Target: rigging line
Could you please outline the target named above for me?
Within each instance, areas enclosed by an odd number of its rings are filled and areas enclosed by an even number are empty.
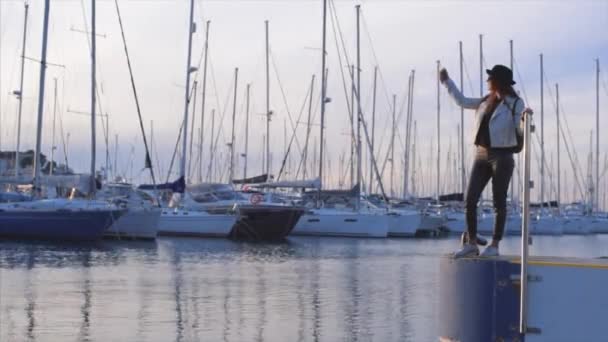
[[[604,90],[605,90],[606,94],[607,97],[608,95],[608,87],[606,79],[606,78],[605,74],[604,77],[601,77],[602,82]],[[603,74],[600,70],[600,74],[602,74],[603,76]]]
[[[552,191],[556,193],[556,185],[554,184],[553,177],[553,173],[551,167],[547,167],[546,169],[549,179],[549,186],[550,186],[549,190],[549,194],[551,194],[551,190]],[[534,134],[535,139],[536,138],[535,142],[538,149],[539,150],[541,150],[540,138],[539,138],[538,134]],[[540,164],[539,159],[538,153],[534,154],[537,164]],[[546,156],[545,156],[541,158],[544,160],[544,164],[548,166],[548,164],[546,160]]]
[[[290,153],[293,142],[296,141],[296,145],[298,144],[297,135],[297,130],[299,123],[304,111],[304,109],[308,101],[309,93],[311,97],[312,95],[310,86],[309,89],[303,101],[297,120],[295,128],[292,126],[292,135],[285,154],[277,178],[277,182],[283,173],[285,167]],[[300,148],[300,153],[303,153],[303,149]],[[282,87],[279,80],[279,85],[282,90]],[[291,122],[291,117],[289,114],[290,120]],[[273,61],[274,64],[274,58]]]
[[[366,147],[371,147],[371,144],[368,130],[366,122],[364,119],[364,114],[360,106],[358,106],[357,113],[357,119],[360,124],[363,131],[366,144]],[[385,189],[383,184],[378,170],[377,165],[374,160],[374,169],[376,174],[377,182],[379,186],[383,197],[388,205],[388,200],[386,194]],[[356,96],[358,101],[356,102],[360,103],[360,97],[359,90],[354,88],[354,70],[351,74],[351,80],[353,80],[353,90],[354,96]],[[348,59],[341,30],[338,21],[338,29],[340,33],[340,36],[342,39],[343,48],[345,53],[345,57]],[[358,151],[361,151],[361,147],[359,142]],[[334,4],[334,15],[336,13]],[[343,72],[341,67],[340,69],[342,73]],[[360,142],[360,137],[357,138]],[[336,16],[336,23],[338,20]],[[333,0],[332,0],[331,4],[333,4]]]
[[[142,136],[146,154],[145,159],[146,157],[145,164],[147,168],[149,168],[153,184],[156,184],[156,180],[151,159],[149,151],[147,139],[145,131],[143,124],[143,120],[135,83],[132,68],[128,51],[126,39],[122,20],[118,3],[118,0],[115,0],[115,5],[121,33],[126,58],[129,71],[131,84],[135,101]]]
[[[379,73],[381,87],[388,105],[389,109],[392,108],[392,101],[390,98],[383,71],[380,67],[380,64],[376,54],[371,35],[370,31],[362,11],[361,17],[363,22],[364,30],[368,39],[369,44],[371,48],[376,64],[378,67],[378,75]],[[379,146],[377,150],[379,155],[381,155],[380,151],[381,151],[384,143],[384,139],[387,135],[381,135],[378,142]],[[392,120],[384,120],[384,128],[383,132],[387,130],[389,125],[392,126]],[[400,119],[402,114],[402,110],[400,110]],[[383,170],[386,162],[386,160],[383,164]],[[400,121],[401,119],[397,120]]]
[[[571,133],[569,125],[567,121],[567,116],[562,105],[560,108],[560,120],[563,119],[566,129],[568,133],[569,141],[564,136],[564,143],[568,145],[568,142],[574,146],[574,140]],[[554,111],[555,111],[557,104],[553,101],[556,101],[552,93],[551,88],[547,84],[543,85],[548,88],[548,92],[553,105]],[[573,150],[575,165],[580,165],[577,151],[573,146]],[[546,73],[543,73],[544,78],[546,81],[546,83],[550,83]],[[583,171],[579,170],[582,176]],[[587,184],[583,181],[586,187]],[[585,178],[581,176],[583,179]]]
[[[282,97],[289,120],[292,130],[296,130],[299,123],[300,122],[296,122],[295,127],[294,125],[291,113],[286,96],[283,85],[280,78],[279,73],[274,55],[271,51],[270,55],[272,62],[273,67],[279,88],[281,92]],[[302,148],[296,135],[295,138],[296,146],[300,152],[301,154]],[[290,145],[291,148],[291,142]],[[289,153],[289,148],[288,151]]]
[[[391,101],[386,83],[382,69],[380,65],[379,59],[378,59],[369,28],[366,21],[363,9],[360,10],[360,16],[362,20],[363,26],[363,31],[365,32],[368,39],[369,46],[370,46],[375,63],[378,68],[378,73],[380,77],[380,82],[384,91],[385,98],[390,108],[391,105]]]
[[[227,93],[226,99],[224,105],[224,109],[221,113],[220,119],[219,123],[217,127],[218,129],[216,137],[215,142],[213,142],[213,146],[212,155],[214,155],[217,151],[217,145],[219,141],[221,133],[223,136],[223,123],[228,105],[229,102],[231,97],[230,95],[232,92],[234,85],[235,87],[234,81],[232,81],[228,90]]]
[[[169,167],[167,171],[167,176],[165,182],[166,183],[168,183],[171,175],[172,173],[172,169],[176,158],[177,152],[178,154],[179,143],[181,140],[182,132],[184,121],[182,118],[182,122],[179,129],[178,134],[178,135],[175,146],[169,166]]]
[[[66,168],[69,168],[68,157],[66,140],[63,123],[63,116],[62,114],[64,109],[63,105],[65,101],[65,73],[62,79],[62,99],[59,114],[60,112],[59,119],[60,133],[64,156],[64,160]]]
[[[519,70],[520,70],[519,66],[515,57],[513,57],[514,69],[516,70],[518,78],[520,82],[520,86],[523,94],[524,95],[524,99],[526,103],[529,107],[529,101],[526,90],[525,89],[525,84],[523,79]]]
[[[333,0],[330,3],[330,17],[332,25],[334,36],[335,45],[338,56],[338,63],[341,77],[348,114],[350,122],[351,139],[349,139],[351,144],[353,143],[352,138],[354,135],[354,130],[353,126],[354,122],[353,113],[354,108],[351,108],[347,86],[342,65],[342,55],[340,51],[339,43],[338,38],[338,31],[336,28],[337,17],[335,19],[336,13],[332,10]],[[345,51],[345,57],[348,67],[350,64],[348,58]],[[351,94],[353,85],[351,83]],[[352,74],[351,77],[352,80]]]
[[[577,170],[578,170],[577,166],[577,161],[575,161],[571,154],[569,144],[565,143],[566,150],[573,170],[573,176],[574,174],[576,184],[578,188],[581,193],[581,196],[584,197],[584,192],[581,186],[578,173]],[[566,136],[564,130],[563,125],[560,125],[560,132],[564,140],[566,140]],[[582,170],[579,170],[581,174],[581,178],[584,179],[584,177],[582,177]]]
[[[311,121],[310,119],[311,125],[312,125],[316,119],[316,116],[318,113],[319,106],[321,97],[319,96],[316,101],[314,106],[314,110],[311,114]],[[300,160],[295,177],[297,178],[299,175],[300,170],[303,165],[304,159],[304,152],[309,153],[310,148],[306,147],[305,147],[300,156]],[[312,130],[307,127],[308,132],[309,136],[312,131]],[[310,162],[310,159],[307,160]],[[312,94],[309,96],[313,96]]]
[[[83,22],[85,29],[85,35],[87,39],[87,43],[89,48],[89,52],[92,53],[91,41],[90,37],[88,33],[89,31],[86,13],[84,2],[84,0],[81,0],[81,6],[83,18]],[[106,122],[104,123],[104,116],[100,114],[100,119],[102,126],[102,131],[104,138],[106,146],[106,151],[109,152],[109,143],[108,130],[106,130],[106,125],[109,125],[109,115],[105,117]],[[98,79],[96,79],[95,82],[96,104],[100,113],[103,113],[100,94],[99,90]],[[101,74],[101,64],[96,60],[96,67],[99,71],[99,74]],[[111,168],[111,165],[106,165],[107,168]]]
[[[469,72],[466,60],[463,57],[463,62],[464,70],[469,87],[470,93],[472,94],[476,93],[474,91],[473,85]]]

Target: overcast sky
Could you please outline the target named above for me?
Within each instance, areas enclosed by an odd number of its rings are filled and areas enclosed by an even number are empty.
[[[434,170],[429,160],[432,143],[436,145],[436,61],[440,60],[454,79],[458,79],[458,42],[463,41],[466,73],[464,89],[466,94],[479,94],[479,33],[484,37],[484,69],[499,63],[509,65],[509,39],[514,41],[516,86],[532,108],[540,115],[539,53],[543,53],[548,86],[545,90],[545,136],[548,161],[555,158],[555,136],[554,84],[559,81],[562,109],[576,146],[580,165],[586,168],[590,131],[595,128],[595,59],[599,57],[603,70],[608,69],[608,1],[359,1],[335,0],[336,13],[350,61],[355,62],[355,4],[362,4],[361,53],[361,99],[365,116],[370,117],[373,69],[376,64],[380,70],[377,109],[377,146],[381,165],[389,143],[392,93],[397,95],[398,113],[406,92],[409,71],[415,68],[414,115],[418,129],[417,153],[424,169],[418,185],[429,192]],[[258,1],[254,0],[195,0],[195,19],[198,29],[194,36],[192,65],[197,65],[203,50],[205,20],[210,20],[210,63],[204,137],[204,163],[207,167],[212,108],[216,110],[215,128],[224,114],[218,149],[225,153],[230,130],[234,68],[239,67],[236,134],[236,148],[239,153],[244,149],[244,106],[245,84],[252,83],[249,175],[261,172],[262,141],[265,128],[263,116],[265,101],[264,19],[270,21],[271,75],[271,109],[276,113],[271,124],[274,173],[278,171],[283,149],[284,124],[291,130],[287,107],[295,123],[306,98],[312,74],[320,75],[322,8],[321,0]],[[119,0],[146,128],[154,121],[154,139],[161,170],[166,174],[183,116],[189,0]],[[88,112],[90,72],[87,36],[79,31],[85,31],[84,13],[90,26],[90,0],[53,0],[51,4],[48,61],[66,67],[48,67],[45,106],[44,152],[50,153],[52,127],[53,79],[58,78],[58,106],[65,134],[70,133],[69,162],[77,171],[85,171],[89,162],[90,127],[87,117],[66,110]],[[142,143],[122,45],[114,1],[97,0],[98,55],[98,76],[102,92],[101,105],[110,118],[110,136],[118,135],[118,170],[127,174],[132,159],[135,178],[143,165]],[[2,150],[15,149],[17,100],[9,93],[18,87],[24,9],[22,0],[0,0],[0,133]],[[327,107],[327,145],[332,182],[337,186],[340,157],[349,158],[348,118],[341,73],[347,71],[346,62],[338,60],[332,20],[328,20],[328,95],[333,100]],[[456,127],[460,122],[459,110],[441,89],[441,135],[444,188],[450,192],[455,172],[445,170],[448,149],[457,147]],[[23,148],[34,146],[35,111],[38,94],[39,64],[28,60],[25,67],[23,127]],[[43,0],[31,1],[26,50],[27,57],[39,59],[42,33]],[[405,122],[398,121],[400,133],[396,140],[396,183],[400,184]],[[600,103],[608,103],[608,72],[602,71],[600,85]],[[470,156],[472,112],[465,112],[467,152]],[[104,164],[105,143],[99,138],[99,166]],[[571,175],[570,163],[563,152],[562,169]],[[303,146],[305,127],[298,125],[298,140]],[[605,132],[600,135],[604,156],[608,143]],[[310,148],[318,138],[318,125],[314,125]],[[318,105],[320,83],[316,81],[314,99]],[[200,87],[195,119],[200,122]],[[64,158],[57,129],[58,156]],[[606,112],[603,108],[601,127],[606,127]],[[313,110],[315,124],[319,122],[317,105]],[[287,104],[284,100],[277,76],[281,81]],[[201,82],[202,74],[194,73],[194,77]],[[572,184],[567,184],[567,192],[572,193]],[[240,163],[236,173],[240,177],[242,168]],[[292,164],[300,158],[294,154]],[[307,113],[304,106],[303,123]]]

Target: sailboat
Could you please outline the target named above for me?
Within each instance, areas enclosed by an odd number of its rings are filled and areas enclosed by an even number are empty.
[[[324,151],[324,125],[326,105],[329,101],[326,95],[327,86],[326,67],[326,36],[327,0],[323,0],[323,23],[321,80],[321,116],[320,131],[318,189],[309,194],[316,197],[315,207],[308,210],[300,219],[293,231],[293,235],[339,236],[356,237],[387,237],[389,228],[389,215],[360,211],[360,181],[355,185],[348,195],[340,191],[322,190]],[[340,207],[332,203],[332,198],[352,199],[351,208],[344,206]],[[360,139],[357,139],[358,170],[356,179],[360,180],[361,172],[361,148]],[[357,87],[357,98],[358,108],[357,112],[360,116],[360,87]],[[359,14],[359,6],[356,13]]]
[[[99,239],[111,224],[115,222],[125,211],[107,203],[101,206],[96,205],[92,202],[84,201],[77,203],[64,200],[37,200],[0,205],[0,237],[68,241],[87,241]],[[39,87],[36,141],[32,185],[32,191],[34,198],[39,198],[42,186],[40,158],[41,150],[46,68],[46,61],[50,0],[45,0],[43,30],[41,63]],[[92,174],[88,178],[89,191],[94,192],[95,182]],[[94,145],[93,143],[92,166],[95,162]],[[93,1],[93,19],[94,15],[95,1]],[[94,62],[93,64],[93,85],[94,83]],[[94,138],[94,124],[93,126],[93,140]]]
[[[167,190],[171,197],[168,207],[163,208],[159,224],[159,234],[170,235],[225,237],[237,239],[270,240],[283,239],[289,234],[303,212],[303,208],[259,205],[251,205],[233,200],[230,210],[216,211],[205,210],[195,201],[191,201],[192,197],[187,190],[186,183],[186,159],[188,128],[188,119],[190,84],[190,74],[197,70],[191,66],[192,36],[196,27],[193,20],[194,8],[194,0],[190,1],[190,19],[187,60],[186,77],[185,103],[182,138],[181,176],[176,182],[159,185],[147,186],[140,186],[140,188],[153,191]],[[231,179],[233,175],[234,157],[234,128],[233,128],[231,145]],[[233,109],[233,123],[236,107],[236,84],[239,69],[235,69],[235,101]]]

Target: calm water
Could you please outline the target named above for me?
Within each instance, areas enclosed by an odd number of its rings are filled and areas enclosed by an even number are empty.
[[[91,245],[59,245],[0,242],[0,341],[319,341],[437,341],[436,330],[438,262],[440,257],[457,246],[457,239],[425,240],[309,238],[291,238],[289,242],[278,244],[237,243],[219,239],[178,239],[162,238],[155,242],[128,242],[106,241]],[[608,255],[608,236],[536,237],[531,252],[538,255],[599,257]],[[517,253],[519,239],[509,237],[503,244],[503,253]]]

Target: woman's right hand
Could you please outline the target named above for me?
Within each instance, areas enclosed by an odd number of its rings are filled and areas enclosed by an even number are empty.
[[[450,78],[449,77],[447,70],[444,68],[443,67],[440,71],[439,75],[439,79],[441,83],[443,83]]]

